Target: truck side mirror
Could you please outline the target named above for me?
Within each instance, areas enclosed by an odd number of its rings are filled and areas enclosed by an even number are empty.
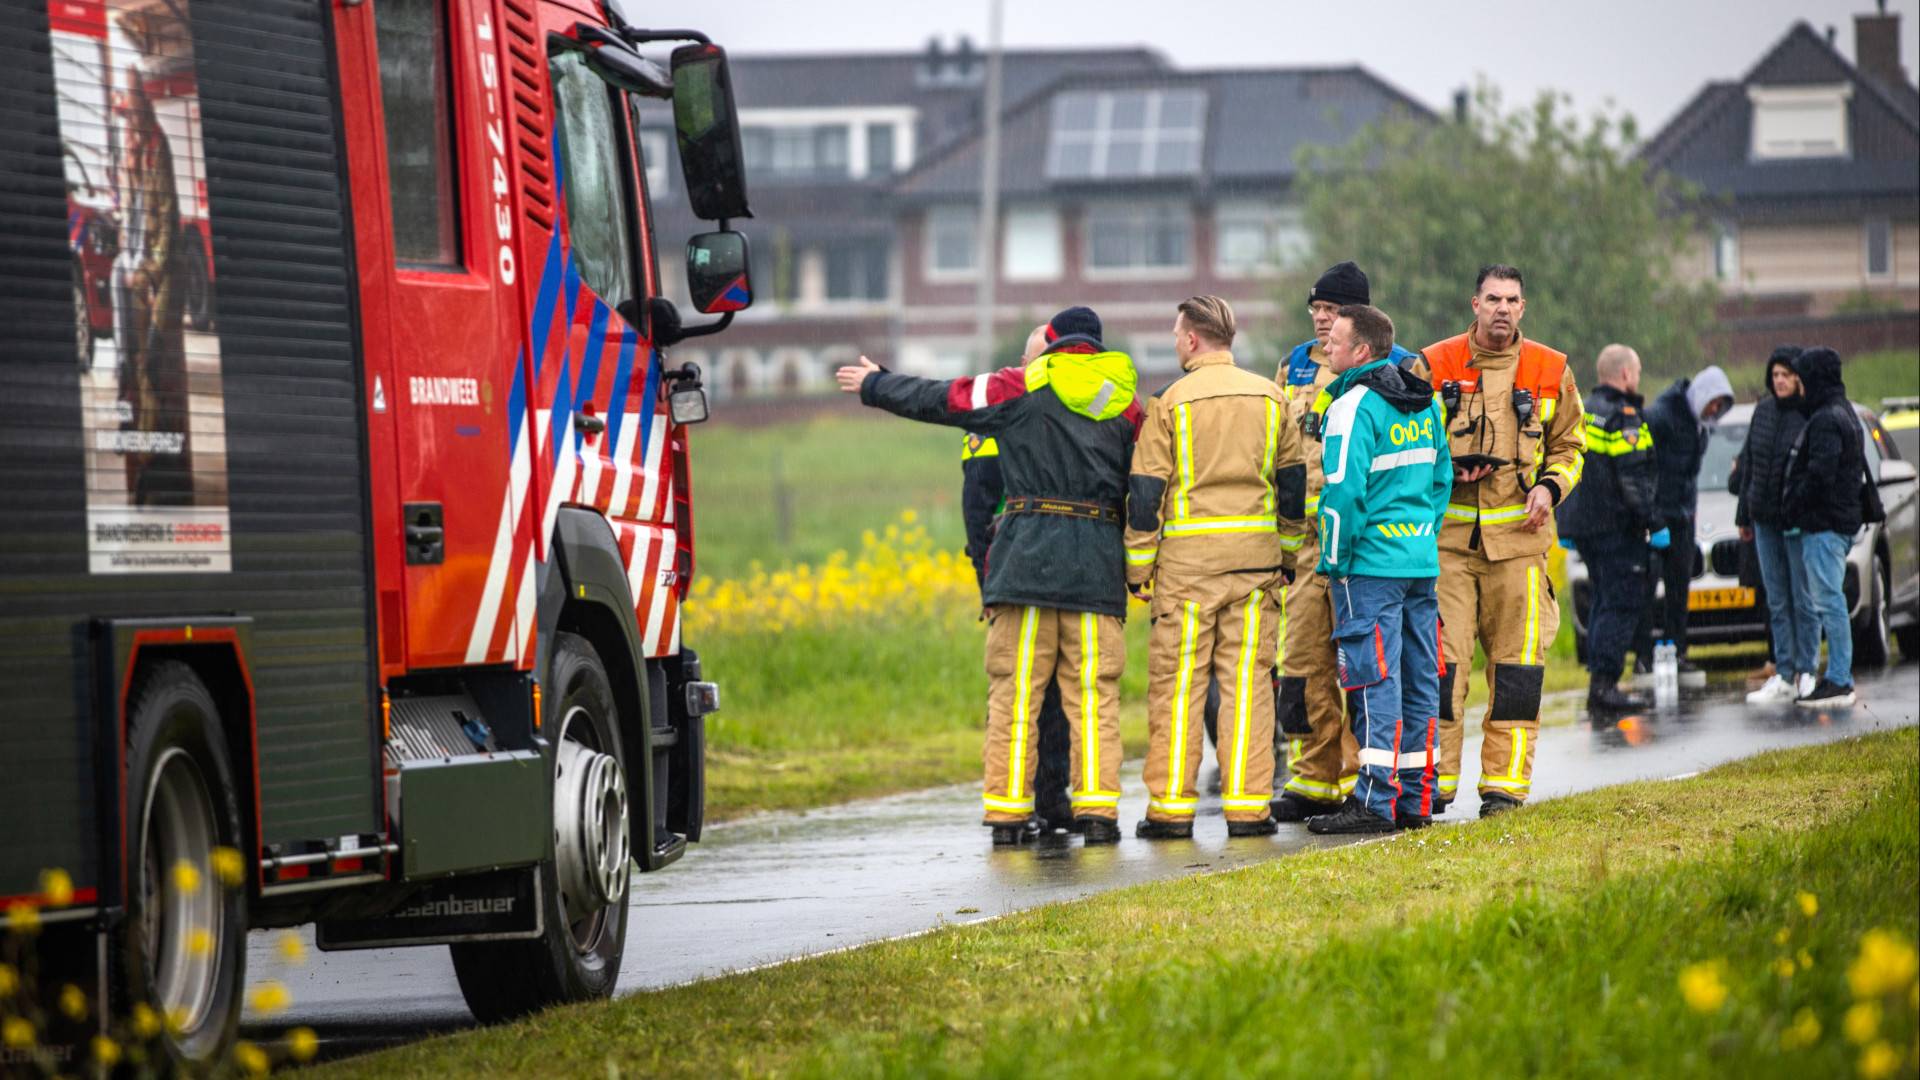
[[[678,146],[686,188],[693,213],[702,220],[724,220],[751,216],[747,201],[741,138],[725,50],[713,44],[695,44],[676,48],[671,56],[673,100]]]
[[[687,271],[690,301],[695,310],[705,314],[723,314],[745,309],[751,305],[752,299],[747,241],[743,234],[731,231],[701,233],[689,239],[687,251]]]

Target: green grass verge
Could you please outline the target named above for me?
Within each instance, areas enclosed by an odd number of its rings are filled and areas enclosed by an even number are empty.
[[[1551,801],[1500,819],[1123,890],[974,925],[600,1004],[554,1010],[515,1025],[446,1037],[318,1069],[323,1078],[449,1077],[976,1076],[1457,1076],[1852,1076],[1861,1050],[1842,1036],[1848,968],[1864,931],[1885,926],[1911,943],[1920,925],[1916,821],[1920,811],[1916,734],[1910,729],[1751,758],[1682,782],[1641,782]],[[1679,991],[1680,973],[1693,963],[1724,964],[1711,979],[1729,991],[1714,1008],[1696,1013]],[[1904,986],[1873,1033],[1904,1058],[1916,1040]],[[1810,1045],[1783,1051],[1780,1037],[1805,1009],[1821,1026]],[[1798,893],[1817,897],[1817,915],[1805,914]],[[1074,851],[1089,863],[1114,852]]]

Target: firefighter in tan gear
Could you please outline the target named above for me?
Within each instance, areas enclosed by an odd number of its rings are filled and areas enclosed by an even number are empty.
[[[1464,712],[1475,639],[1486,650],[1489,703],[1484,719],[1479,786],[1482,817],[1513,809],[1528,798],[1547,650],[1558,630],[1559,610],[1547,569],[1547,554],[1557,541],[1552,510],[1579,481],[1585,449],[1582,403],[1565,355],[1525,338],[1519,326],[1525,310],[1522,273],[1499,263],[1481,270],[1471,303],[1476,317],[1468,332],[1425,348],[1413,372],[1431,382],[1445,405],[1455,477],[1440,539],[1439,607],[1443,626],[1439,773],[1435,806],[1438,813],[1456,795],[1461,774]]]
[[[1333,640],[1332,605],[1326,578],[1304,572],[1285,588],[1281,609],[1282,637],[1277,699],[1277,737],[1285,742],[1289,775],[1271,810],[1279,822],[1295,822],[1334,812],[1354,788],[1359,769],[1356,740],[1346,720]],[[1335,377],[1326,357],[1327,340],[1340,305],[1371,303],[1369,278],[1351,261],[1329,268],[1311,289],[1307,300],[1316,338],[1296,347],[1275,375],[1289,401],[1289,422],[1303,432],[1306,470],[1306,515],[1316,515],[1323,479],[1318,429],[1329,401],[1324,395]],[[1300,567],[1312,567],[1319,562],[1317,531],[1309,527],[1294,554]],[[1395,344],[1389,358],[1402,366],[1418,357]]]
[[[1180,303],[1175,325],[1176,351],[1186,374],[1151,401],[1129,477],[1126,546],[1129,586],[1150,603],[1149,672],[1149,750],[1143,776],[1150,798],[1135,835],[1154,839],[1190,837],[1198,802],[1196,783],[1202,752],[1202,717],[1210,676],[1217,678],[1221,694],[1217,739],[1222,801],[1230,836],[1268,835],[1277,830],[1270,811],[1273,775],[1273,699],[1270,682],[1279,642],[1280,591],[1291,577],[1297,549],[1306,531],[1301,436],[1287,418],[1287,399],[1276,383],[1235,366],[1229,347],[1235,336],[1234,315],[1225,300],[1204,295]]]

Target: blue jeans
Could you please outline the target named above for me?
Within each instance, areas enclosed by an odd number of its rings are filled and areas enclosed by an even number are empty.
[[[1591,601],[1587,621],[1588,672],[1596,682],[1618,683],[1624,664],[1625,653],[1643,613],[1649,548],[1645,537],[1637,533],[1612,533],[1580,538],[1574,542],[1583,561],[1587,564]]]
[[[1434,740],[1439,702],[1439,614],[1434,578],[1389,578],[1354,575],[1331,582],[1335,642],[1341,687],[1348,693],[1348,716],[1358,743],[1359,776],[1353,793],[1370,812],[1391,820],[1396,813],[1426,815],[1432,812],[1435,763]]]
[[[1820,626],[1813,612],[1801,534],[1788,535],[1776,527],[1756,523],[1753,527],[1756,553],[1768,604],[1776,671],[1789,681],[1799,674],[1817,672]]]
[[[1825,632],[1828,645],[1828,664],[1824,678],[1837,686],[1850,687],[1853,682],[1851,671],[1852,656],[1851,625],[1844,590],[1844,579],[1848,552],[1852,546],[1853,535],[1830,532],[1804,533],[1801,539],[1810,606],[1821,630]],[[1811,652],[1817,651],[1817,642]]]

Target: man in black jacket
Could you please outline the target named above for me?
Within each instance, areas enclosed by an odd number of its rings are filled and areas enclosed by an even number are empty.
[[[1812,691],[1798,699],[1799,706],[1820,708],[1848,707],[1857,701],[1851,670],[1853,648],[1848,606],[1843,588],[1847,554],[1862,523],[1861,491],[1865,475],[1863,433],[1841,377],[1841,359],[1831,348],[1812,348],[1793,361],[1804,387],[1800,407],[1807,425],[1789,455],[1784,496],[1787,522],[1800,531],[1810,601],[1828,642],[1828,667]]]
[[[1033,787],[1039,706],[1046,686],[1057,674],[1071,727],[1071,803],[1087,843],[1116,843],[1119,790],[1119,679],[1126,658],[1122,626],[1128,599],[1122,528],[1128,473],[1143,411],[1135,397],[1136,377],[1130,358],[1102,348],[1097,315],[1087,308],[1069,308],[1049,322],[1047,351],[1020,370],[939,382],[888,372],[865,358],[836,372],[843,391],[859,393],[863,403],[912,419],[958,427],[996,439],[1007,500],[988,553],[983,599],[990,609],[985,664],[990,680],[984,785],[985,820],[997,843],[1019,843],[1035,834]]]
[[[1636,672],[1651,672],[1652,630],[1657,618],[1663,637],[1675,643],[1682,686],[1705,686],[1705,674],[1687,659],[1688,603],[1693,566],[1698,553],[1694,539],[1698,473],[1712,429],[1734,401],[1731,383],[1718,365],[1706,367],[1694,379],[1679,378],[1646,409],[1647,426],[1652,432],[1658,484],[1657,503],[1659,517],[1649,542],[1654,549],[1645,594],[1645,608],[1636,632]],[[1656,603],[1653,593],[1656,579],[1665,585],[1664,597]]]
[[[1752,542],[1768,609],[1775,670],[1764,685],[1747,695],[1750,704],[1787,704],[1815,687],[1820,632],[1807,591],[1801,533],[1788,524],[1783,507],[1787,460],[1806,423],[1800,409],[1802,384],[1792,365],[1803,350],[1794,344],[1776,347],[1769,359],[1764,387],[1753,411],[1745,443],[1732,471],[1737,499],[1736,520],[1742,540]]]
[[[1589,676],[1588,710],[1618,711],[1644,707],[1646,702],[1617,688],[1626,650],[1643,607],[1649,532],[1660,528],[1656,514],[1655,436],[1646,424],[1639,384],[1642,364],[1635,350],[1616,343],[1602,349],[1596,359],[1597,387],[1584,398],[1586,447],[1580,482],[1555,511],[1560,538],[1573,542],[1587,566],[1592,599],[1588,614],[1587,653]]]

